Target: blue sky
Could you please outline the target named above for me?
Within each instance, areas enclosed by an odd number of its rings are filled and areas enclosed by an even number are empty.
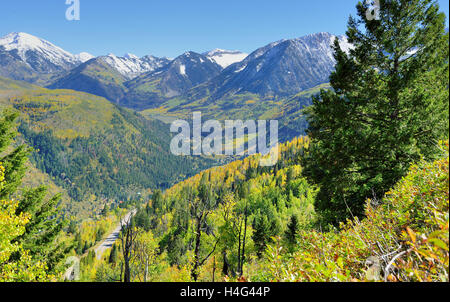
[[[216,48],[238,50],[250,52],[271,42],[286,38],[293,38],[316,32],[326,31],[337,35],[345,32],[348,16],[355,13],[356,0],[185,0],[81,0],[81,21],[67,21],[65,17],[67,6],[64,0],[2,0],[0,6],[0,37],[12,32],[26,32],[45,39],[73,53],[85,51],[97,55],[112,53],[119,55],[131,53],[141,56],[148,54],[163,56],[174,57],[188,50],[202,52]],[[449,5],[447,0],[438,0],[442,9],[448,17]]]

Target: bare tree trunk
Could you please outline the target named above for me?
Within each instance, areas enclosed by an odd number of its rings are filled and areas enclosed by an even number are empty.
[[[129,283],[130,281],[130,275],[129,260],[127,259],[125,259],[125,264],[124,281],[125,283]]]
[[[124,260],[124,275],[123,282],[128,283],[126,282],[131,282],[130,260],[131,258],[132,250],[137,234],[137,232],[133,230],[131,223],[131,215],[128,220],[122,228],[121,237],[122,245],[122,249]]]

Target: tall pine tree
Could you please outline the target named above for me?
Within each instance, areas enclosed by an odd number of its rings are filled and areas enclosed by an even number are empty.
[[[357,18],[350,17],[346,34],[353,47],[348,53],[342,50],[336,40],[334,48],[337,65],[330,78],[332,90],[322,92],[315,98],[309,112],[309,135],[312,141],[309,153],[304,159],[305,175],[309,181],[320,186],[316,207],[325,222],[336,224],[350,217],[363,215],[365,200],[374,197],[381,198],[407,171],[411,163],[420,159],[421,155],[428,159],[436,155],[438,139],[448,138],[449,122],[448,116],[449,54],[448,34],[445,30],[445,15],[439,12],[439,5],[434,0],[380,0],[380,20],[368,20],[366,16],[371,7],[360,2],[357,6]]]
[[[61,222],[57,206],[60,198],[59,194],[47,199],[47,189],[41,186],[37,188],[18,190],[21,184],[26,171],[26,163],[31,150],[26,145],[22,145],[15,147],[13,141],[16,137],[17,133],[15,128],[18,115],[16,112],[8,111],[4,111],[0,119],[0,162],[2,162],[5,168],[5,178],[6,184],[0,191],[0,199],[9,199],[16,198],[20,201],[16,210],[16,215],[30,215],[30,221],[25,227],[25,232],[14,240],[21,244],[25,249],[29,251],[34,260],[46,262],[51,272],[55,271],[57,265],[67,252],[67,248],[63,242],[59,242],[58,237],[61,233],[64,224]],[[19,255],[12,254],[12,257],[18,257]]]
[[[31,150],[24,145],[19,146],[15,148],[12,147],[12,143],[17,134],[15,127],[15,122],[18,117],[18,113],[7,110],[3,112],[2,116],[0,118],[0,162],[2,162],[5,169],[5,181],[6,183],[0,191],[0,199],[9,199],[17,190],[21,183],[26,171],[25,163]]]

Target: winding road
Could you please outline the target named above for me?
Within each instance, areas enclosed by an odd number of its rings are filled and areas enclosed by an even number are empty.
[[[101,259],[102,255],[103,255],[104,251],[112,247],[113,245],[119,237],[121,229],[124,224],[128,223],[129,219],[136,214],[137,210],[133,210],[128,213],[125,216],[115,230],[111,233],[101,242],[99,246],[97,246],[94,250],[98,259]]]
[[[136,214],[137,210],[134,209],[125,215],[125,216],[117,227],[112,233],[107,236],[107,238],[102,241],[99,246],[94,249],[97,259],[100,260],[105,250],[110,249],[119,237],[122,226],[123,225],[129,222],[130,218]],[[69,257],[66,262],[66,264],[72,264],[66,271],[64,275],[64,280],[67,281],[79,280],[80,260],[78,257]]]

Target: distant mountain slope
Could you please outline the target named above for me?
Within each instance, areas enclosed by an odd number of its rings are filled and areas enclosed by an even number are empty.
[[[221,72],[222,67],[205,56],[194,52],[187,52],[172,61],[166,66],[149,73],[144,74],[126,83],[126,85],[129,90],[126,100],[122,105],[136,109],[153,107],[158,104],[170,98],[184,94],[188,90],[217,76]]]
[[[123,99],[127,91],[126,87],[123,85],[127,78],[115,68],[109,64],[101,57],[92,59],[75,68],[66,74],[57,79],[55,82],[47,87],[51,89],[70,89],[85,92],[104,97],[115,103],[119,103],[121,99]]]
[[[163,67],[170,63],[170,60],[166,58],[158,58],[150,55],[139,58],[136,56],[131,54],[127,54],[123,57],[118,57],[112,54],[110,54],[99,58],[114,68],[128,80],[130,80],[144,73],[151,72],[155,70]]]
[[[187,52],[173,60],[148,56],[141,58],[128,54],[123,57],[112,55],[98,57],[76,65],[83,58],[89,58],[89,54],[72,55],[46,41],[24,34],[12,34],[2,40],[7,49],[16,49],[11,52],[0,51],[0,75],[16,78],[36,83],[51,82],[48,87],[52,89],[71,89],[85,92],[104,97],[116,104],[138,110],[154,108],[174,114],[186,112],[188,108],[204,108],[206,115],[218,114],[216,108],[221,108],[223,116],[234,115],[230,110],[238,110],[242,101],[259,104],[263,107],[271,108],[270,101],[280,105],[284,99],[326,83],[335,63],[331,46],[337,37],[344,51],[351,48],[345,37],[338,37],[328,33],[318,33],[295,39],[278,41],[265,46],[248,55],[237,51],[230,51],[217,49],[203,54]],[[37,60],[30,60],[31,53],[43,58]],[[55,66],[41,62],[59,62]],[[75,68],[66,69],[75,64]],[[267,104],[263,100],[270,100]],[[54,72],[46,74],[41,72]]]
[[[82,73],[83,69],[76,69],[82,64],[95,58],[90,54],[85,52],[74,55],[51,43],[45,40],[26,33],[12,33],[0,38],[0,76],[17,80],[21,80],[41,85],[47,85],[58,88],[71,88],[86,92],[97,94],[101,96],[110,97],[111,93],[105,93],[105,88],[100,86],[98,90],[94,89],[99,83],[104,84],[105,80],[105,75],[98,74],[99,80],[92,73],[88,78],[74,76],[77,72]],[[130,80],[144,73],[150,72],[163,67],[171,61],[166,58],[158,58],[150,55],[139,58],[131,54],[127,54],[122,57],[118,57],[110,53],[109,55],[96,58],[96,59],[108,64],[111,68],[103,67],[106,73],[119,74],[126,80]],[[67,77],[76,82],[71,84],[67,83]],[[121,93],[112,93],[116,98]],[[113,90],[118,90],[115,88],[109,88]],[[113,84],[114,80],[109,83]],[[97,65],[101,63],[96,62]]]
[[[312,96],[316,94],[322,89],[329,89],[330,85],[326,83],[293,95],[284,97],[274,96],[265,96],[249,93],[241,93],[232,95],[228,95],[218,99],[203,98],[196,101],[191,101],[181,98],[175,98],[168,101],[158,108],[148,109],[141,112],[143,115],[153,119],[159,119],[166,122],[175,120],[180,118],[190,120],[193,112],[202,112],[202,120],[215,119],[220,121],[231,120],[279,120],[279,139],[283,142],[290,140],[296,136],[305,135],[307,124],[303,110],[312,104]]]
[[[12,33],[0,38],[0,75],[20,80],[24,80],[35,83],[47,80],[52,74],[58,74],[71,69],[77,66],[87,60],[94,57],[86,53],[82,53],[78,55],[74,55],[49,42],[26,33]]]
[[[208,80],[218,75],[223,68],[206,56],[192,52],[188,52],[171,61],[167,59],[150,56],[140,58],[130,55],[121,58],[111,55],[99,57],[88,61],[61,76],[47,87],[53,89],[71,89],[85,92],[104,97],[113,102],[129,108],[142,109],[154,107],[168,99],[182,94],[191,88]]]
[[[220,75],[209,82],[203,88],[210,92],[214,98],[219,98],[227,94],[231,94],[247,92],[262,95],[291,95],[327,82],[330,74],[334,68],[335,62],[331,46],[336,38],[338,38],[343,49],[347,50],[350,47],[345,37],[338,37],[328,33],[319,33],[295,39],[283,40],[270,44],[255,51],[242,61],[232,65],[223,71]]]
[[[217,163],[213,159],[180,157],[172,156],[169,146],[171,137],[168,127],[160,122],[146,119],[138,114],[119,107],[103,98],[69,90],[49,90],[23,83],[0,78],[0,108],[12,107],[21,112],[21,123],[19,130],[24,140],[37,151],[32,155],[32,162],[41,171],[49,175],[57,185],[65,189],[73,200],[83,205],[68,207],[76,215],[86,215],[100,209],[104,204],[132,198],[145,197],[152,190],[159,187],[164,188],[186,177]]]
[[[159,70],[139,77],[126,84],[130,90],[125,106],[139,109],[160,103],[162,107],[172,112],[183,111],[188,107],[197,107],[199,101],[203,104],[210,103],[212,111],[217,111],[217,104],[226,99],[230,102],[239,102],[240,96],[248,94],[256,95],[258,99],[288,97],[326,83],[335,65],[332,46],[335,40],[338,39],[343,50],[348,51],[351,47],[345,37],[338,37],[328,33],[318,33],[295,39],[277,41],[267,45],[255,51],[242,60],[233,57],[237,61],[218,73],[206,73],[195,65],[196,69],[192,74],[202,76],[199,81],[193,82],[186,81],[191,75],[186,76],[184,63],[180,62],[180,58],[186,61],[186,54],[176,59],[168,65],[170,72],[166,69]],[[200,59],[221,63],[224,67],[234,60],[225,63],[218,61],[221,55],[232,55],[228,51],[216,50],[206,54]],[[189,84],[183,85],[183,81],[177,82],[173,80],[182,80]],[[145,104],[142,108],[137,104]],[[236,104],[230,106],[236,108]]]
[[[150,72],[167,65],[170,61],[165,58],[158,58],[151,56],[146,56],[141,58],[131,55],[127,55],[121,58],[111,54],[95,58],[88,61],[75,68],[58,78],[47,87],[51,89],[70,89],[85,92],[104,97],[117,104],[121,104],[126,97],[128,90],[125,84],[127,81],[143,73]]]

